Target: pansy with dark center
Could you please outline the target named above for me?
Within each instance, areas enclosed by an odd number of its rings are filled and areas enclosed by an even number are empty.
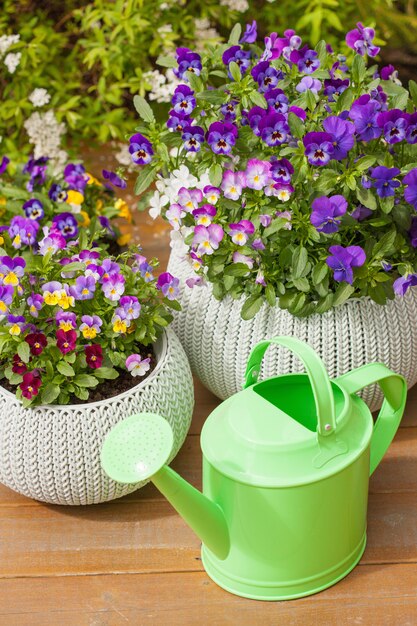
[[[375,35],[374,29],[368,27],[364,27],[362,23],[359,22],[356,29],[349,31],[346,36],[346,41],[347,45],[359,54],[363,56],[366,54],[374,58],[379,52],[380,48],[374,45],[373,42]]]
[[[317,51],[308,48],[307,45],[302,48],[298,50],[293,50],[290,55],[290,61],[297,65],[298,70],[307,74],[311,74],[320,67],[320,62]]]
[[[373,185],[376,189],[377,193],[380,197],[385,197],[394,196],[396,187],[397,188],[401,185],[400,181],[395,178],[400,174],[400,168],[388,168],[384,166],[379,166],[371,169],[371,176],[373,180]]]
[[[178,69],[174,70],[177,76],[181,79],[186,79],[186,72],[188,71],[194,73],[199,77],[202,67],[201,58],[199,54],[191,51],[189,48],[181,47],[176,49],[176,58],[178,65]]]
[[[48,191],[48,197],[52,200],[58,202],[65,202],[67,199],[68,195],[67,190],[63,189],[61,185],[57,183],[53,183]]]
[[[294,172],[294,167],[288,159],[284,158],[280,159],[276,159],[276,157],[271,157],[271,168],[270,173],[275,182],[279,182],[288,183],[291,181],[291,177]]]
[[[166,124],[168,129],[172,131],[182,132],[186,126],[190,125],[191,119],[189,115],[178,113],[172,109],[169,113],[169,116]]]
[[[268,146],[277,146],[283,144],[287,139],[290,129],[286,118],[284,115],[277,113],[270,113],[261,118],[259,125],[259,129],[261,138]]]
[[[28,334],[25,338],[26,344],[27,342],[30,348],[30,353],[34,356],[39,356],[47,345],[47,339],[45,334],[38,332],[34,332]]]
[[[261,61],[256,65],[252,68],[251,73],[252,76],[259,86],[260,91],[263,92],[270,90],[276,86],[279,80],[283,79],[283,74],[278,70],[272,66],[266,61]]]
[[[249,124],[250,128],[251,128],[255,135],[260,135],[259,124],[261,120],[267,114],[266,110],[258,106],[253,106],[248,112],[247,117]]]
[[[72,189],[80,191],[82,194],[87,184],[88,178],[86,175],[86,171],[84,166],[80,163],[69,163],[64,170],[64,177],[66,182],[69,186]]]
[[[275,110],[276,112],[284,114],[288,111],[288,98],[282,89],[274,89],[267,91],[264,95],[265,99],[269,107]]]
[[[177,113],[184,115],[190,115],[194,109],[196,105],[196,100],[194,95],[194,91],[186,85],[179,85],[175,90],[171,102],[173,106],[173,110]]]
[[[224,121],[230,122],[234,122],[236,119],[236,105],[238,105],[238,101],[236,100],[232,100],[222,105],[220,110],[224,117]]]
[[[406,185],[404,193],[404,197],[407,202],[414,207],[417,212],[417,168],[414,168],[407,173],[404,177],[402,182]]]
[[[407,143],[412,144],[417,144],[417,112],[410,114],[404,114],[407,116],[408,126],[406,132],[406,139]]]
[[[234,45],[229,48],[223,53],[222,58],[223,63],[228,67],[231,62],[235,62],[239,67],[240,71],[242,75],[246,72],[250,64],[251,58],[251,53],[242,49],[241,45]],[[228,72],[229,78],[233,78],[229,69]]]
[[[40,375],[36,375],[32,372],[28,372],[24,373],[22,382],[19,385],[23,397],[30,400],[35,396],[38,395],[42,382]]]
[[[408,126],[407,114],[398,109],[390,109],[392,110],[380,112],[377,116],[377,123],[380,128],[382,128],[385,140],[390,144],[394,144],[400,142],[405,139]]]
[[[153,152],[152,146],[148,139],[146,139],[141,133],[135,133],[130,139],[129,151],[131,155],[133,162],[140,165],[146,165],[152,160]]]
[[[45,213],[42,202],[39,200],[34,198],[27,201],[23,204],[23,209],[25,213],[28,218],[36,221],[41,219],[44,217]]]
[[[237,128],[234,124],[227,122],[215,122],[210,125],[206,135],[206,139],[213,152],[217,154],[229,154],[236,142],[238,134]]]
[[[181,136],[184,143],[185,149],[190,152],[197,152],[201,149],[201,145],[204,141],[204,129],[199,126],[191,126],[189,125],[184,128]]]
[[[103,356],[102,346],[98,344],[94,345],[90,345],[85,347],[86,362],[88,366],[93,369],[99,369],[102,365],[104,357]]]
[[[334,152],[333,139],[331,134],[324,132],[309,132],[304,136],[303,141],[305,148],[305,153],[309,162],[313,165],[318,166],[323,166],[327,164],[332,157]]]
[[[63,236],[67,240],[74,238],[78,235],[78,224],[77,220],[73,214],[69,212],[64,212],[54,217],[52,221],[53,228],[57,229]]]
[[[350,83],[349,79],[324,79],[324,86],[323,95],[327,96],[329,102],[334,102],[335,98],[340,96],[349,86]]]

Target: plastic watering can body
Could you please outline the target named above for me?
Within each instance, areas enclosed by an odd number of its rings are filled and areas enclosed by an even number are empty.
[[[245,597],[268,600],[289,599],[311,594],[330,586],[346,575],[358,562],[365,548],[367,504],[369,476],[381,460],[397,429],[405,406],[406,386],[404,379],[380,364],[370,364],[330,382],[322,361],[309,346],[295,338],[278,337],[257,345],[249,358],[244,389],[221,404],[206,420],[201,437],[203,456],[203,495],[187,483],[168,467],[160,467],[169,455],[168,438],[158,465],[151,454],[146,473],[201,538],[203,564],[210,577],[226,590]],[[262,358],[271,342],[292,350],[304,363],[307,373],[280,376],[258,382]],[[369,408],[356,394],[360,389],[375,382],[379,383],[386,397],[375,426]],[[113,479],[122,479],[113,452],[116,438],[123,449],[123,441],[115,434],[118,428],[123,432],[123,421],[110,434],[103,447],[102,462],[105,470]],[[138,415],[128,419],[139,428],[146,428]],[[132,441],[132,432],[126,429],[125,446]],[[126,463],[126,455],[122,453],[120,462]]]

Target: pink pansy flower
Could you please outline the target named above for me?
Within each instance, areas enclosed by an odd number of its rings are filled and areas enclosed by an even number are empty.
[[[281,212],[279,211],[275,213],[276,217],[285,219],[287,222],[284,227],[285,229],[290,230],[292,229],[292,222],[291,224],[292,217],[292,213],[289,211],[283,211]]]
[[[284,202],[288,201],[291,195],[294,191],[294,187],[290,184],[286,183],[281,183],[279,182],[274,185],[276,191],[274,195],[280,200]]]
[[[250,159],[247,164],[247,167],[245,173],[246,182],[246,186],[251,189],[260,190],[268,184],[269,178],[269,172],[271,168],[271,164],[269,162],[256,159]]]
[[[243,263],[247,265],[249,269],[252,269],[254,264],[254,259],[248,256],[244,255],[237,251],[233,253],[232,259],[234,263]]]
[[[193,215],[196,221],[197,225],[209,226],[212,222],[212,218],[216,215],[217,212],[215,207],[209,204],[205,204],[200,208],[193,211]]]
[[[180,228],[182,223],[182,219],[186,213],[183,208],[180,204],[172,204],[166,212],[166,217],[174,230],[178,231]]]
[[[214,187],[214,186],[209,185],[204,187],[203,192],[206,199],[210,204],[215,205],[220,195],[221,191],[218,187]]]
[[[143,376],[149,371],[150,367],[150,358],[143,359],[140,354],[133,354],[127,357],[125,364],[127,369],[133,377],[139,376]]]
[[[232,200],[237,200],[241,196],[243,189],[246,185],[246,180],[245,176],[243,172],[234,172],[230,170],[226,170],[224,173],[223,178],[221,185],[221,189],[222,189],[225,197]]]
[[[229,233],[232,239],[233,243],[240,246],[245,245],[249,237],[249,236],[253,234],[255,229],[253,223],[247,220],[241,220],[237,223],[233,223],[229,225],[230,230]]]
[[[193,244],[197,246],[197,253],[201,256],[205,254],[211,255],[214,250],[218,249],[220,241],[223,239],[224,233],[223,228],[219,225],[215,224],[211,224],[207,227],[201,225],[195,227],[194,232]]]
[[[197,189],[187,189],[184,187],[180,187],[178,194],[178,202],[183,208],[186,212],[191,213],[194,209],[198,208],[198,204],[202,201],[203,195],[201,190]]]

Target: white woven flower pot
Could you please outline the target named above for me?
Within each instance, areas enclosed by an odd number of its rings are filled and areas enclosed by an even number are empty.
[[[204,385],[220,398],[225,399],[241,389],[248,357],[252,349],[260,340],[278,335],[295,336],[309,343],[322,358],[331,377],[336,377],[354,368],[370,362],[382,362],[395,371],[404,375],[410,387],[417,382],[417,288],[410,289],[405,297],[399,297],[383,306],[377,304],[369,298],[352,299],[322,315],[313,315],[307,318],[296,318],[285,310],[265,304],[253,319],[244,322],[240,315],[242,301],[226,297],[221,303],[213,297],[210,285],[190,288],[185,285],[185,279],[193,274],[189,264],[174,250],[171,254],[168,269],[172,274],[180,278],[182,311],[175,314],[174,328],[188,356],[193,372],[200,378]],[[282,348],[274,347],[268,350],[264,358],[261,376],[268,377],[293,371],[302,371],[302,366],[290,352]],[[366,389],[361,394],[372,410],[378,409],[382,402],[382,394],[376,385]]]
[[[128,391],[104,401],[75,405],[54,405],[24,409],[12,393],[0,387],[0,482],[23,495],[42,501],[55,504],[80,505],[104,502],[123,496],[143,486],[145,482],[129,485],[122,485],[109,480],[100,467],[100,453],[104,437],[117,422],[134,413],[143,411],[156,412],[165,417],[172,427],[174,435],[174,445],[170,460],[176,455],[186,436],[190,425],[194,401],[193,382],[187,358],[175,333],[169,329],[154,346],[158,363],[150,376]]]

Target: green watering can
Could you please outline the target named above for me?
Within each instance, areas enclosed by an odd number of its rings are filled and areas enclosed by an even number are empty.
[[[203,495],[165,464],[171,453],[173,437],[170,425],[160,416],[149,413],[131,416],[114,427],[105,439],[101,456],[102,467],[111,478],[122,483],[135,483],[149,478],[202,540],[202,562],[209,576],[223,588],[237,595],[260,600],[284,600],[316,593],[335,583],[348,574],[360,560],[365,548],[368,487],[369,476],[379,464],[396,432],[405,406],[407,389],[405,379],[378,363],[366,365],[331,381],[321,360],[310,346],[293,337],[278,337],[257,344],[249,358],[244,389],[218,406],[205,422],[201,436],[203,456]],[[272,342],[294,351],[304,364],[308,373],[284,375],[257,382],[264,353]],[[368,407],[355,393],[374,382],[379,384],[386,397],[375,425]]]

